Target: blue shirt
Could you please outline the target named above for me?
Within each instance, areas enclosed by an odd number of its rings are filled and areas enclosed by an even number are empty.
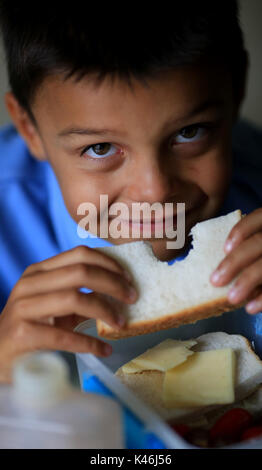
[[[26,267],[33,263],[38,262],[79,245],[86,245],[92,247],[111,245],[108,241],[96,237],[80,238],[77,234],[77,225],[68,212],[65,206],[58,182],[50,164],[46,161],[38,161],[30,153],[25,142],[12,124],[8,124],[0,129],[0,261],[0,313],[3,308],[14,285],[18,281]],[[225,214],[233,210],[240,209],[245,213],[249,213],[255,209],[262,206],[262,186],[261,181],[262,159],[262,131],[240,121],[233,132],[233,178],[225,202],[218,215]]]

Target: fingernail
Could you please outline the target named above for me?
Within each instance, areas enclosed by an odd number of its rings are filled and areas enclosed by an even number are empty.
[[[232,240],[228,240],[225,244],[225,250],[228,254],[231,250],[232,252],[233,247],[233,243]]]
[[[103,348],[104,353],[106,356],[110,356],[108,355],[112,354],[112,346],[108,344],[105,344]]]
[[[228,299],[231,301],[237,301],[239,297],[241,292],[240,288],[234,288],[230,290],[228,294]]]
[[[212,274],[211,279],[211,281],[215,283],[216,283],[221,279],[222,275],[221,271],[216,271]]]
[[[224,266],[224,268],[217,269],[212,275],[211,277],[211,281],[214,283],[220,282],[222,281],[224,276],[226,275],[227,270]]]
[[[251,302],[246,305],[246,309],[249,313],[253,313],[257,311],[258,309],[259,311],[260,306],[258,302],[257,301],[253,301]]]

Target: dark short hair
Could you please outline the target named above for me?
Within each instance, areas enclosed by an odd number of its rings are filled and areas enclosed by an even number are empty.
[[[142,80],[155,76],[160,72],[179,66],[190,65],[206,59],[221,60],[230,67],[236,87],[243,74],[245,58],[244,42],[238,16],[239,12],[237,0],[174,0],[170,3],[148,2],[137,4],[122,3],[122,9],[114,9],[115,4],[111,2],[107,11],[99,4],[95,15],[90,2],[70,2],[69,6],[63,3],[49,2],[38,3],[7,0],[0,0],[0,25],[4,47],[10,88],[23,108],[31,114],[31,105],[38,87],[48,75],[61,73],[65,80],[72,77],[77,81],[93,71],[100,82],[105,76],[118,76],[127,80],[133,77]]]

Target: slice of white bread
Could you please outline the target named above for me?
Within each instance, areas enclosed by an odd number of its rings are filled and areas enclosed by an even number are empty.
[[[130,272],[139,295],[138,301],[131,305],[127,305],[110,298],[116,310],[123,312],[127,319],[126,327],[119,329],[115,329],[100,320],[97,321],[97,330],[99,335],[111,339],[138,335],[179,326],[183,324],[193,323],[198,320],[221,314],[226,311],[233,310],[242,305],[234,306],[228,302],[227,294],[232,283],[223,287],[214,287],[210,281],[210,276],[225,256],[224,249],[224,243],[232,228],[242,218],[241,211],[237,210],[226,215],[198,223],[191,230],[193,247],[185,259],[170,266],[167,262],[159,261],[154,255],[150,245],[143,241],[133,242],[117,246],[98,248],[102,251],[119,261]]]
[[[222,332],[216,332],[214,333],[208,333],[196,338],[197,344],[190,348],[193,351],[202,351],[227,348],[231,348],[235,351],[236,357],[235,399],[235,402],[245,399],[257,389],[262,382],[262,362],[253,350],[248,340],[244,337],[240,335],[232,335]],[[152,407],[164,420],[171,420],[175,422],[187,422],[214,409],[225,409],[225,405],[214,405],[206,407],[181,409],[177,408],[171,409],[165,407],[162,396],[162,392],[164,377],[164,373],[159,371],[146,371],[130,374],[124,374],[121,367],[116,371],[115,375],[128,387],[148,405]]]

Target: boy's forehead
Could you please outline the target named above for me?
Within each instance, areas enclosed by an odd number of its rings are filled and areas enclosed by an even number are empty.
[[[225,104],[232,95],[232,83],[230,74],[222,67],[211,67],[207,65],[182,67],[160,73],[153,78],[147,78],[145,82],[134,78],[129,82],[121,78],[106,76],[103,81],[98,83],[95,75],[86,75],[82,80],[77,82],[72,78],[64,81],[61,75],[51,76],[45,79],[36,95],[33,107],[33,111],[38,122],[45,125],[49,125],[59,134],[64,137],[68,129],[77,125],[92,124],[92,126],[108,127],[108,123],[117,127],[124,127],[125,122],[131,124],[132,120],[150,121],[153,117],[163,122],[172,116],[177,121],[185,119],[189,116],[191,112],[214,106]]]

